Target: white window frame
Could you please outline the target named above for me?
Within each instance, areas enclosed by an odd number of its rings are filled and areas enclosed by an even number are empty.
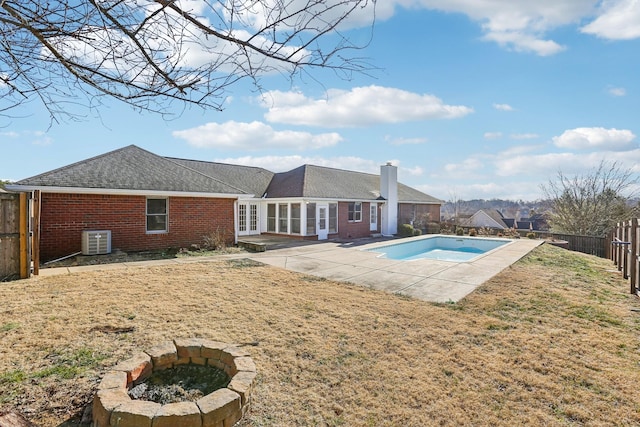
[[[362,220],[362,202],[349,202],[348,205],[348,221],[351,222],[361,222]],[[352,208],[353,205],[353,210]]]
[[[147,197],[145,204],[145,229],[147,234],[157,234],[168,233],[169,221],[169,205],[168,198],[154,197]],[[149,213],[149,200],[164,200],[165,204],[165,212],[160,214],[156,213]],[[164,217],[165,221],[165,225],[164,229],[158,230],[149,230],[149,220],[151,216],[160,217]]]
[[[333,234],[338,233],[338,211],[339,203],[329,203],[328,206],[329,207],[327,216],[328,224],[327,230],[329,234]]]

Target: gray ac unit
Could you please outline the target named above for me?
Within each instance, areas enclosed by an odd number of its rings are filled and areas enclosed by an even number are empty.
[[[92,231],[82,231],[82,240],[81,249],[83,255],[92,255],[107,254],[111,253],[111,230],[94,230]]]

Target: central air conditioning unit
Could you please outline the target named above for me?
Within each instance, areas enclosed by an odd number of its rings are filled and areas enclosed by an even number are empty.
[[[94,255],[107,254],[111,253],[111,230],[98,230],[96,231],[82,231],[82,240],[81,249],[83,255]]]

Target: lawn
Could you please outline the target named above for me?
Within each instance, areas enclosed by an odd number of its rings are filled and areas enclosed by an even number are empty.
[[[204,262],[118,269],[0,283],[0,410],[17,410],[41,427],[76,426],[102,375],[112,366],[140,350],[175,337],[200,337],[242,345],[249,350],[259,370],[251,410],[238,426],[391,426],[636,425],[640,424],[640,300],[628,294],[628,284],[608,261],[544,244],[457,304],[434,304],[290,272],[244,260]]]

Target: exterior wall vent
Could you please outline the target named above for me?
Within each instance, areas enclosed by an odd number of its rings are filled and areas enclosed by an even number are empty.
[[[92,255],[107,254],[111,253],[111,230],[98,230],[96,231],[82,231],[82,242],[81,249],[83,255]]]

